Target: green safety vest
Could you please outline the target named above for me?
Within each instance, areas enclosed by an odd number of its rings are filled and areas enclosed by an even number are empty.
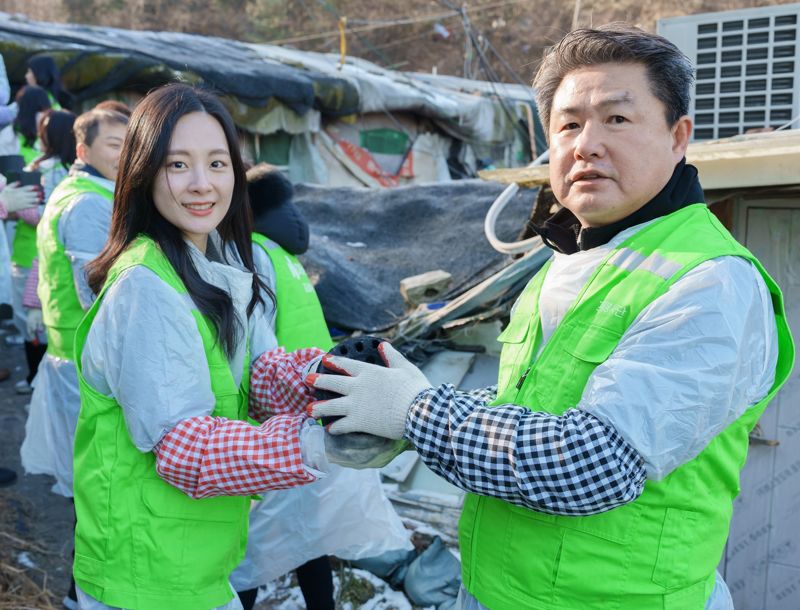
[[[234,597],[227,578],[243,557],[246,545],[250,496],[222,496],[194,500],[161,479],[156,472],[154,453],[142,453],[131,443],[122,409],[114,398],[104,396],[91,387],[82,376],[80,356],[88,333],[106,292],[124,270],[140,264],[148,268],[180,295],[188,292],[164,254],[150,238],[140,236],[127,248],[112,267],[102,291],[77,329],[75,346],[76,364],[80,382],[81,404],[74,445],[74,487],[77,522],[75,540],[74,579],[83,591],[107,605],[133,610],[206,610],[223,605]],[[248,414],[249,356],[245,356],[245,372],[238,388],[210,321],[194,308],[193,313],[209,367],[212,390],[217,400],[212,416],[244,420]]]
[[[55,111],[61,110],[62,108],[53,94],[49,91],[47,91],[47,94],[51,105],[51,109]]]
[[[268,254],[274,268],[276,277],[276,293],[277,305],[275,331],[279,344],[289,351],[312,346],[328,351],[333,345],[323,314],[320,303],[313,286],[303,267],[297,258],[261,234],[253,233],[252,240]]]
[[[58,223],[66,207],[78,196],[85,193],[96,193],[109,201],[113,200],[113,192],[84,176],[72,175],[64,179],[52,192],[37,230],[35,247],[38,251],[39,259],[39,277],[38,292],[42,305],[42,314],[48,337],[48,353],[59,358],[73,360],[73,348],[75,331],[85,313],[81,305],[74,282],[71,264],[65,252],[64,245],[58,237]]]
[[[30,225],[22,220],[18,220],[16,226],[12,250],[11,260],[16,265],[27,269],[31,268],[33,259],[36,257],[36,227]],[[40,154],[34,147],[27,147],[24,143],[25,139],[23,135],[19,134],[18,136],[20,148],[20,154],[23,156],[25,165],[27,165],[37,158]]]
[[[35,146],[35,141],[33,146],[27,146],[25,143],[25,137],[22,133],[17,135],[19,144],[20,152],[19,154],[23,156],[24,162],[26,166],[35,160],[39,156],[42,154]]]
[[[459,527],[463,582],[468,591],[491,610],[702,610],[714,587],[715,573],[728,535],[733,500],[739,492],[739,476],[748,452],[748,434],[793,367],[794,349],[779,288],[752,254],[736,241],[703,204],[694,204],[647,225],[609,253],[593,274],[538,356],[541,334],[539,299],[547,268],[541,269],[524,290],[509,324],[499,338],[503,345],[495,405],[511,403],[558,416],[578,404],[592,371],[609,357],[637,315],[695,266],[719,256],[739,256],[752,262],[762,275],[771,295],[777,322],[779,353],[775,382],[766,397],[715,437],[697,457],[678,468],[661,481],[648,480],[639,499],[604,513],[579,517],[550,515],[487,497],[468,494]]]

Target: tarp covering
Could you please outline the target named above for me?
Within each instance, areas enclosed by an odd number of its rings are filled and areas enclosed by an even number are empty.
[[[458,78],[388,70],[364,59],[349,57],[341,67],[339,54],[310,52],[262,44],[248,45],[266,59],[292,66],[301,66],[315,72],[347,80],[358,91],[361,113],[410,112],[431,119],[444,131],[459,139],[478,141],[489,144],[506,143],[521,129],[520,121],[533,118],[536,129],[537,148],[545,148],[544,136],[539,127],[532,87],[511,84],[474,81]],[[529,135],[517,133],[526,139]],[[523,110],[526,105],[532,111]]]
[[[483,234],[484,217],[490,206],[503,189],[503,185],[475,180],[462,180],[448,183],[377,190],[371,189],[336,188],[301,185],[296,186],[295,201],[311,225],[311,246],[303,261],[316,285],[328,323],[339,329],[373,331],[391,328],[405,313],[405,306],[399,291],[399,282],[403,278],[438,269],[448,271],[453,277],[451,294],[458,294],[507,265],[510,259],[491,248]],[[524,226],[537,192],[525,189],[510,202],[498,221],[496,231],[501,240],[513,241]]]
[[[40,22],[0,12],[0,47],[10,78],[15,85],[23,85],[27,59],[42,52],[52,56],[60,67],[64,84],[80,100],[95,100],[115,91],[126,90],[143,93],[154,87],[176,79],[209,85],[222,94],[238,125],[251,133],[268,134],[281,130],[294,134],[320,129],[320,114],[327,119],[357,114],[384,113],[407,113],[428,119],[453,138],[485,145],[508,147],[511,141],[529,142],[531,135],[524,123],[537,115],[530,88],[518,85],[497,84],[392,71],[352,56],[340,70],[338,55],[301,51],[272,45],[244,43],[216,37],[170,32],[139,31],[116,28]],[[536,128],[536,147],[540,147],[538,126]],[[291,109],[293,117],[280,110]]]
[[[352,114],[359,110],[358,92],[347,80],[305,69],[301,69],[263,60],[248,46],[237,41],[213,37],[171,32],[136,31],[116,28],[39,22],[0,13],[0,47],[11,81],[22,82],[29,56],[44,52],[54,57],[59,64],[66,87],[81,100],[119,89],[143,91],[179,76],[190,82],[202,82],[252,107],[263,108],[277,101],[302,115],[312,108],[334,116]]]

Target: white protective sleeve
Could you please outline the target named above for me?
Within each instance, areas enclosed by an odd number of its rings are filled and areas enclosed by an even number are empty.
[[[711,439],[765,395],[773,383],[777,352],[777,334],[770,296],[758,271],[748,262],[738,257],[722,257],[704,262],[674,284],[668,292],[645,308],[633,323],[607,361],[596,368],[589,380],[578,406],[616,429],[642,455],[649,479],[660,480],[677,467],[694,458]],[[541,350],[599,264],[611,251],[650,222],[626,229],[605,245],[570,255],[555,253],[542,289],[540,308],[543,339]]]
[[[58,222],[58,236],[64,246],[72,267],[74,284],[82,307],[87,310],[91,305],[95,297],[88,285],[85,274],[85,265],[99,255],[107,240],[110,228],[112,209],[112,202],[96,193],[87,192],[76,197],[66,206]],[[104,186],[113,190],[115,184],[103,179]],[[102,179],[96,179],[99,183]]]
[[[210,385],[209,372],[201,339],[191,312],[194,306],[189,297],[177,293],[147,268],[138,266],[123,273],[106,294],[87,338],[82,358],[84,374],[88,382],[101,393],[114,396],[124,409],[127,426],[135,446],[141,451],[149,451],[179,422],[188,418],[208,415],[213,411],[215,400]],[[250,300],[252,275],[226,264],[211,262],[193,248],[193,259],[201,277],[231,294],[237,316],[246,320],[246,307]],[[260,306],[247,323],[250,336],[251,362],[263,352],[277,347],[277,342]],[[244,364],[245,342],[240,340],[229,364],[235,381],[241,382]]]
[[[670,290],[643,310],[625,334],[608,360],[596,368],[588,382],[578,406],[614,427],[643,457],[649,479],[659,480],[698,455],[713,438],[766,395],[773,382],[777,356],[777,334],[771,300],[762,278],[751,262],[735,257],[721,257],[701,264],[672,286]]]

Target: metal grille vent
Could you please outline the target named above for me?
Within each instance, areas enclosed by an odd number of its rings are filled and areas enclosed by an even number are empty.
[[[696,64],[696,81],[693,100],[695,126],[694,140],[703,140],[728,137],[764,127],[777,128],[792,120],[798,113],[800,104],[800,5],[781,6],[662,20],[659,24],[659,31],[678,45]],[[776,9],[784,9],[783,14],[768,14]]]

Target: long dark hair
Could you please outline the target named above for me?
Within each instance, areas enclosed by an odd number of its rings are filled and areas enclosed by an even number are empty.
[[[45,55],[40,55],[29,59],[27,65],[32,72],[36,80],[36,84],[50,92],[58,103],[63,107],[67,109],[72,109],[72,95],[62,85],[60,73],[52,57]]]
[[[47,112],[40,122],[38,132],[44,154],[35,161],[34,168],[38,168],[39,164],[43,161],[50,158],[57,158],[65,169],[69,169],[76,159],[76,142],[73,127],[76,117],[71,111],[52,111]]]
[[[23,135],[25,146],[32,147],[36,141],[38,130],[36,119],[36,114],[52,107],[46,91],[42,87],[30,85],[27,85],[18,91],[15,99],[19,108],[17,117],[15,121],[15,130],[19,133]]]
[[[234,314],[231,298],[225,291],[204,281],[195,268],[180,230],[165,219],[156,209],[152,195],[156,177],[164,167],[173,131],[178,120],[189,113],[204,112],[216,119],[224,131],[230,154],[235,181],[230,208],[217,229],[223,241],[223,255],[228,244],[233,244],[246,268],[253,273],[252,295],[247,312],[249,316],[258,304],[264,305],[263,292],[274,302],[274,297],[255,272],[252,255],[252,219],[247,197],[247,182],[234,123],[230,115],[217,97],[205,90],[180,84],[169,84],[151,92],[141,101],[132,114],[120,157],[109,238],[99,256],[87,266],[88,283],[96,295],[100,292],[110,268],[132,241],[140,234],[148,235],[158,244],[180,277],[200,312],[211,320],[223,349],[229,357],[233,354],[240,329],[239,322]]]

